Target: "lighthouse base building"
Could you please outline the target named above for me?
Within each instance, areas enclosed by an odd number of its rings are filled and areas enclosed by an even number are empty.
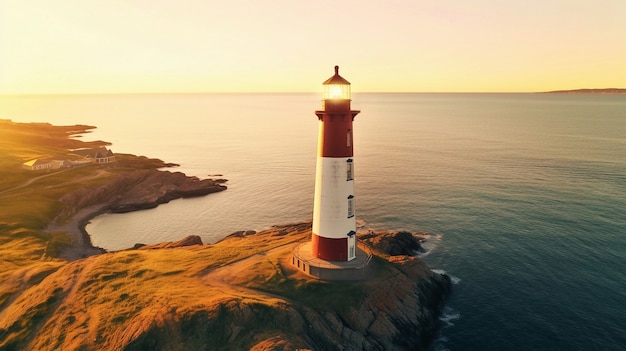
[[[317,258],[312,255],[312,242],[308,241],[295,246],[291,256],[291,265],[300,271],[312,277],[323,280],[334,281],[354,281],[367,279],[368,275],[368,269],[372,255],[366,245],[357,245],[355,259],[348,261],[329,261]]]

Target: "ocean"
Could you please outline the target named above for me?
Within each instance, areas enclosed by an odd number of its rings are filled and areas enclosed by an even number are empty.
[[[424,260],[436,270],[444,271],[454,279],[454,291],[442,317],[443,329],[432,350],[626,350],[626,95],[512,94],[361,94],[353,94],[352,108],[361,110],[354,123],[355,196],[357,217],[371,229],[402,229],[432,233]],[[176,200],[155,209],[126,214],[107,214],[95,218],[87,228],[94,244],[115,251],[135,244],[177,240],[191,234],[200,235],[205,243],[212,243],[235,231],[311,220],[318,123],[313,111],[321,108],[321,94],[139,94],[125,95],[0,96],[0,117],[22,122],[95,125],[99,128],[83,139],[110,141],[113,152],[139,154],[181,164],[174,170],[201,177],[227,177],[229,190],[199,198]]]

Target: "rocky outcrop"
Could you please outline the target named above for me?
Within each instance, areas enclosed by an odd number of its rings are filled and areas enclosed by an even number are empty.
[[[201,236],[194,235],[190,235],[183,239],[178,241],[170,242],[166,242],[153,245],[135,244],[134,249],[148,250],[157,249],[165,249],[182,247],[189,246],[200,245],[204,245],[200,237]]]
[[[336,311],[307,311],[302,315],[309,327],[306,331],[305,338],[308,347],[315,350],[426,350],[435,337],[439,328],[439,315],[450,292],[451,283],[449,277],[431,272],[424,276],[422,262],[414,259],[404,261],[399,268],[403,274],[395,274],[379,282],[368,292],[359,306],[344,313]]]
[[[175,199],[201,196],[220,191],[226,190],[225,180],[202,179],[188,176],[180,172],[161,171],[152,169],[137,170],[119,175],[103,184],[92,186],[85,186],[63,195],[59,200],[63,205],[55,220],[57,222],[67,220],[82,209],[91,208],[90,212],[102,213],[107,212],[121,213],[152,208]]]
[[[386,254],[391,256],[406,255],[413,256],[417,254],[425,252],[425,249],[421,246],[421,242],[425,241],[424,237],[428,235],[424,233],[414,233],[406,231],[369,231],[368,233],[359,235],[359,238],[367,243],[372,247]]]
[[[70,215],[78,209],[102,203],[104,211],[120,213],[152,208],[175,199],[189,197],[200,196],[225,190],[226,186],[222,184],[223,180],[202,179],[188,176],[180,172],[161,171],[149,169],[147,170],[138,170],[119,175],[107,183],[93,187],[85,187],[69,193],[62,196],[60,200],[65,206],[63,215]]]

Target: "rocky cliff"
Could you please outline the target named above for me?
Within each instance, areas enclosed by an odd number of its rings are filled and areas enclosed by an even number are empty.
[[[225,190],[226,186],[221,184],[226,180],[202,179],[188,176],[180,172],[161,171],[153,169],[144,169],[121,174],[101,185],[90,187],[83,187],[62,196],[59,201],[65,206],[59,216],[64,217],[70,216],[81,209],[96,205],[102,205],[102,210],[120,213],[152,208],[175,199],[189,197],[200,196]]]

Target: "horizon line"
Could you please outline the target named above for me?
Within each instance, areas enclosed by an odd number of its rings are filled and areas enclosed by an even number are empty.
[[[171,92],[163,91],[161,92],[43,92],[21,93],[0,93],[0,96],[4,96],[8,97],[15,96],[58,96],[81,95],[187,95],[220,94],[301,94],[321,94],[321,92],[315,91],[255,91],[237,92],[233,91],[217,92],[202,91],[196,92]],[[544,91],[368,91],[352,92],[352,94],[443,94],[523,94],[546,93],[551,92],[584,90],[580,89],[554,90]],[[600,88],[597,90],[610,89],[621,89],[619,88]],[[584,88],[593,90],[597,88]]]

